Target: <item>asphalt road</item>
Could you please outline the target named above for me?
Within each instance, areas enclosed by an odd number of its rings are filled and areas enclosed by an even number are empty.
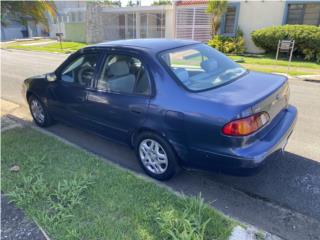
[[[216,208],[231,216],[288,239],[320,239],[320,129],[318,125],[320,117],[320,83],[306,82],[299,80],[290,80],[291,96],[290,102],[298,108],[299,118],[294,132],[287,146],[284,159],[268,163],[258,174],[248,177],[239,177],[220,174],[196,171],[184,171],[176,177],[165,184],[177,191],[190,195],[196,195],[201,192],[202,196]],[[56,54],[1,50],[1,92],[3,98],[21,104],[25,104],[21,94],[21,85],[23,80],[30,76],[52,71],[65,59],[66,55]],[[135,171],[141,172],[133,153],[128,147],[113,143],[100,138],[92,134],[60,124],[56,124],[48,130],[71,141],[120,165]]]

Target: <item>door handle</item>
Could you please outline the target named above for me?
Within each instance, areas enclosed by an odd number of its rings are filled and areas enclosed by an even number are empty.
[[[140,107],[133,106],[135,107],[130,107],[130,111],[133,113],[137,114],[141,114],[144,113],[145,109],[144,111],[144,108]]]

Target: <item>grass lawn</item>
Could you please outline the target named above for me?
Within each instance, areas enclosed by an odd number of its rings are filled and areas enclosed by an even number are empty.
[[[273,66],[267,65],[269,66],[264,66],[252,64],[244,64],[240,63],[240,65],[241,65],[247,69],[254,71],[269,73],[283,73],[288,74],[292,76],[307,75],[311,75],[320,74],[320,70],[319,73],[318,73],[314,71],[310,71],[309,69],[294,68],[290,67],[288,71],[288,69],[287,67],[277,66]]]
[[[39,51],[52,52],[67,53],[71,53],[88,45],[86,43],[74,42],[62,42],[62,50],[59,42],[50,43],[45,45],[24,45],[29,43],[27,42],[16,42],[6,45],[6,48],[11,49],[18,49],[22,50]]]
[[[97,157],[30,128],[19,128],[2,132],[2,156],[1,160],[2,190],[17,206],[25,210],[28,216],[34,219],[42,226],[52,239],[168,239],[210,239],[227,239],[236,223],[217,212],[202,202],[201,198],[180,197],[164,188],[136,176],[129,172],[110,165]],[[14,165],[20,166],[20,172],[12,172],[8,169]]]
[[[288,65],[288,61],[286,60],[280,60],[276,61],[274,56],[260,55],[251,57],[241,56],[231,55],[227,56],[233,60],[240,60],[244,61],[240,63],[251,64],[260,65],[267,66],[265,65],[272,66],[282,66],[287,67]],[[316,62],[300,61],[295,61],[295,60],[291,62],[290,66],[293,67],[301,68],[320,69],[320,64],[314,63]]]

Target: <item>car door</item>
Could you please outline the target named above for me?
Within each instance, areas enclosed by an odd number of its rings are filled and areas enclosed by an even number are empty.
[[[101,52],[94,51],[73,55],[57,72],[57,81],[51,85],[49,90],[50,92],[49,105],[55,116],[64,120],[80,123],[85,123],[90,116],[87,115],[86,104],[87,94],[89,90],[93,88],[94,81],[101,56]]]
[[[150,75],[144,62],[139,57],[122,53],[106,53],[104,61],[101,65],[99,74],[96,80],[95,90],[89,91],[87,96],[88,112],[99,127],[99,131],[107,137],[122,141],[128,141],[132,132],[142,126],[145,120],[146,120],[150,97],[152,93]]]

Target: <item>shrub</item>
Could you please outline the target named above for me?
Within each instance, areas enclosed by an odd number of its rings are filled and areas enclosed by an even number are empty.
[[[282,26],[277,26],[269,27],[257,30],[252,32],[251,35],[253,41],[255,45],[263,49],[267,52],[276,52],[279,39],[280,40],[295,40],[295,47],[294,49],[295,55],[302,56],[307,60],[315,60],[320,63],[320,27],[309,25],[284,25]]]
[[[244,46],[244,40],[243,35],[241,31],[238,31],[236,36],[235,37],[231,37],[219,35],[215,35],[210,41],[209,39],[208,45],[224,53],[235,54],[239,54],[243,53],[245,49]]]

